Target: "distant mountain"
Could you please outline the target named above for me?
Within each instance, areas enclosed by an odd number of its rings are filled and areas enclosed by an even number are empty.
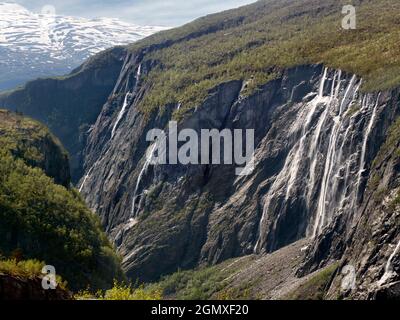
[[[44,14],[32,13],[25,8],[15,3],[0,3],[0,90],[10,89],[27,81],[38,77],[58,75],[68,73],[94,54],[113,46],[127,44],[133,42],[166,28],[163,27],[140,26],[124,22],[117,19],[103,18],[89,20],[83,18]]]

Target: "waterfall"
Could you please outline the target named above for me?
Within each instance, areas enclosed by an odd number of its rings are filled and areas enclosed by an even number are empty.
[[[253,251],[256,253],[260,251],[260,247],[264,241],[263,237],[264,235],[262,229],[268,213],[271,202],[274,197],[282,188],[286,188],[286,200],[289,198],[291,190],[296,180],[298,173],[300,164],[305,152],[305,141],[308,134],[308,129],[314,115],[319,104],[327,101],[323,95],[328,69],[325,67],[321,80],[317,96],[313,100],[309,102],[301,112],[306,113],[298,116],[295,122],[293,133],[296,134],[296,130],[300,129],[301,135],[300,141],[292,148],[287,157],[282,170],[277,176],[268,193],[264,201],[263,212],[259,225],[259,232],[257,241]]]
[[[393,253],[392,254],[389,258],[385,267],[385,271],[382,277],[378,282],[378,285],[381,286],[383,285],[389,280],[397,274],[394,270],[393,265],[393,261],[397,254],[398,255],[400,252],[400,241],[399,241]]]
[[[354,212],[357,204],[358,189],[361,183],[362,175],[365,170],[368,145],[377,118],[379,107],[379,95],[375,103],[369,100],[372,95],[363,95],[359,93],[362,82],[355,75],[348,79],[343,78],[343,73],[339,70],[331,73],[325,68],[321,76],[318,92],[312,94],[316,96],[310,101],[296,106],[297,113],[292,119],[286,140],[291,141],[296,141],[289,151],[280,172],[275,176],[269,189],[263,200],[263,209],[258,228],[258,236],[253,252],[258,253],[262,250],[270,236],[275,237],[272,233],[281,231],[279,224],[290,215],[301,214],[309,217],[306,235],[313,238],[322,232],[324,227],[331,223],[334,217],[345,212]],[[358,140],[360,131],[364,133],[362,141]],[[325,91],[328,80],[330,92]],[[271,247],[276,246],[272,242]]]
[[[323,125],[325,124],[330,107],[333,103],[337,103],[340,87],[342,81],[341,78],[342,72],[343,71],[339,70],[335,72],[334,77],[332,83],[331,92],[330,96],[331,98],[328,105],[325,109],[323,114],[320,118],[317,124],[316,130],[314,134],[310,149],[310,154],[312,161],[310,168],[309,175],[311,180],[309,189],[307,197],[307,205],[310,206],[312,194],[314,190],[313,188],[315,184],[316,167],[318,159],[317,155],[319,142]],[[337,84],[335,87],[335,82]]]
[[[328,191],[331,192],[334,190],[329,190],[329,185],[331,181],[333,169],[335,164],[337,152],[336,147],[337,142],[339,137],[342,117],[345,107],[351,104],[351,101],[349,101],[349,96],[352,88],[353,88],[356,78],[355,74],[350,81],[347,87],[341,102],[338,115],[333,118],[334,123],[329,140],[328,149],[326,157],[320,195],[319,197],[316,216],[314,224],[313,232],[312,236],[314,237],[320,233],[326,222],[327,218],[326,208],[327,202],[327,197]]]
[[[128,104],[128,98],[130,94],[129,91],[127,94],[126,92],[125,98],[123,104],[123,106],[120,111],[117,118],[115,123],[112,129],[111,138],[113,138],[115,134],[116,130],[116,129],[124,114]]]
[[[358,195],[358,193],[360,186],[363,172],[365,171],[365,158],[367,146],[370,134],[373,127],[373,125],[375,121],[379,102],[380,95],[379,93],[374,107],[372,113],[364,138],[362,146],[361,156],[359,165],[359,169],[358,178],[356,186],[356,192]],[[366,98],[366,103],[368,106],[368,101]],[[357,195],[356,198],[357,200]]]
[[[140,172],[137,179],[133,197],[132,204],[131,212],[131,216],[136,217],[137,217],[138,214],[140,209],[139,205],[136,209],[136,204],[137,200],[141,195],[142,194],[137,195],[140,185],[141,181],[144,175],[147,171],[152,161],[157,144],[155,143],[149,147],[146,152],[146,159]]]
[[[111,138],[112,140],[115,135],[115,133],[118,125],[122,119],[125,113],[126,109],[128,105],[128,99],[131,94],[130,92],[127,92],[124,99],[123,105],[121,109],[113,126],[111,134]],[[135,78],[136,78],[136,86],[141,76],[141,64],[139,64]]]
[[[296,180],[298,174],[300,163],[302,159],[302,155],[304,154],[305,142],[308,133],[307,130],[311,122],[316,110],[317,106],[325,100],[323,95],[325,84],[327,77],[328,68],[325,68],[320,84],[318,95],[310,103],[311,107],[309,113],[308,111],[307,117],[305,123],[303,122],[302,128],[302,132],[300,141],[299,146],[297,149],[294,157],[290,164],[289,173],[289,182],[286,191],[286,200],[288,200],[290,196],[292,188]]]
[[[93,165],[89,170],[85,176],[81,185],[79,189],[79,192],[82,192],[84,186],[92,171],[95,165]]]

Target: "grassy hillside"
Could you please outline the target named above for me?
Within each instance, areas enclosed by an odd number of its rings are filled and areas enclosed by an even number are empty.
[[[50,157],[37,147],[43,137],[47,137],[47,129],[34,121],[10,113],[0,112],[0,119],[0,235],[0,258],[7,259],[16,257],[20,260],[31,259],[37,259],[55,267],[58,274],[62,276],[68,283],[69,287],[73,289],[83,289],[89,287],[94,289],[111,287],[114,279],[121,279],[120,261],[101,229],[98,219],[86,206],[77,191],[54,183],[53,179],[47,176],[41,168],[34,167],[34,163],[40,163],[41,159]],[[12,122],[14,130],[10,129]]]
[[[145,61],[154,61],[159,64],[148,76],[147,80],[152,89],[141,105],[145,111],[170,103],[183,102],[180,113],[202,101],[210,88],[221,82],[234,79],[240,79],[249,81],[248,93],[270,80],[280,75],[282,69],[290,66],[313,63],[321,63],[362,76],[365,80],[363,90],[371,91],[391,88],[400,84],[400,44],[398,40],[400,36],[400,2],[396,0],[345,0],[263,0],[251,5],[202,18],[181,28],[160,33],[134,44],[130,50],[137,51],[146,49]],[[342,30],[342,7],[351,3],[355,5],[357,16],[357,30]]]
[[[13,156],[23,160],[28,165],[34,167],[38,167],[44,170],[46,174],[54,179],[56,183],[69,187],[70,181],[69,163],[68,154],[59,141],[45,126],[34,120],[5,110],[0,110],[0,145],[1,149],[10,152]]]

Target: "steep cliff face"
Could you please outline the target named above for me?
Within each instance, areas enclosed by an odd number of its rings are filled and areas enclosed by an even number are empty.
[[[0,95],[0,107],[21,112],[47,125],[54,134],[59,138],[70,154],[71,162],[71,171],[74,182],[82,176],[82,151],[85,145],[87,132],[95,122],[103,105],[112,91],[121,69],[126,51],[122,48],[116,48],[103,52],[74,71],[70,75],[60,78],[41,79],[27,83],[25,87]]]
[[[371,166],[367,188],[357,213],[357,219],[353,219],[348,237],[341,240],[348,243],[342,262],[342,268],[350,266],[354,271],[354,281],[351,286],[341,290],[343,278],[349,274],[338,274],[332,284],[328,293],[330,298],[340,297],[362,299],[397,299],[400,295],[399,259],[400,255],[400,235],[399,178],[399,160],[400,123],[398,119],[390,128],[388,137]],[[399,102],[399,90],[392,92]],[[340,233],[336,232],[333,238],[336,243]]]
[[[361,205],[372,162],[386,136],[389,126],[398,114],[398,98],[395,92],[365,93],[359,91],[363,80],[338,70],[327,69],[320,65],[299,67],[286,70],[282,77],[269,83],[250,96],[242,96],[245,87],[241,81],[227,82],[216,87],[203,104],[186,115],[178,128],[207,129],[255,129],[255,170],[250,176],[236,177],[233,165],[216,166],[210,165],[189,166],[179,165],[154,166],[149,163],[150,143],[145,141],[146,132],[152,128],[164,128],[179,105],[171,105],[161,114],[145,115],[136,107],[146,89],[139,81],[140,72],[146,72],[146,68],[133,62],[128,72],[136,75],[136,80],[124,87],[116,100],[105,107],[89,139],[85,176],[81,182],[81,190],[91,207],[99,213],[107,230],[124,256],[124,266],[130,276],[146,280],[152,280],[165,273],[203,263],[217,263],[229,258],[253,253],[272,252],[303,237],[313,238],[317,244],[311,248],[304,270],[312,271],[324,265],[329,257],[339,259],[345,249],[351,223],[358,220],[357,212]],[[323,241],[331,236],[331,228],[340,235],[338,241]],[[117,105],[117,110],[110,112]]]

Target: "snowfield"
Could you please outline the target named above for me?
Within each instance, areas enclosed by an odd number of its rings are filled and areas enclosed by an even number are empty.
[[[161,30],[167,29],[165,27],[143,26],[127,23],[117,19],[107,18],[90,19],[50,14],[34,13],[15,3],[0,3],[0,90],[8,89],[38,77],[60,75],[67,73],[78,66],[90,56],[103,50],[118,45],[124,45],[134,42]]]

